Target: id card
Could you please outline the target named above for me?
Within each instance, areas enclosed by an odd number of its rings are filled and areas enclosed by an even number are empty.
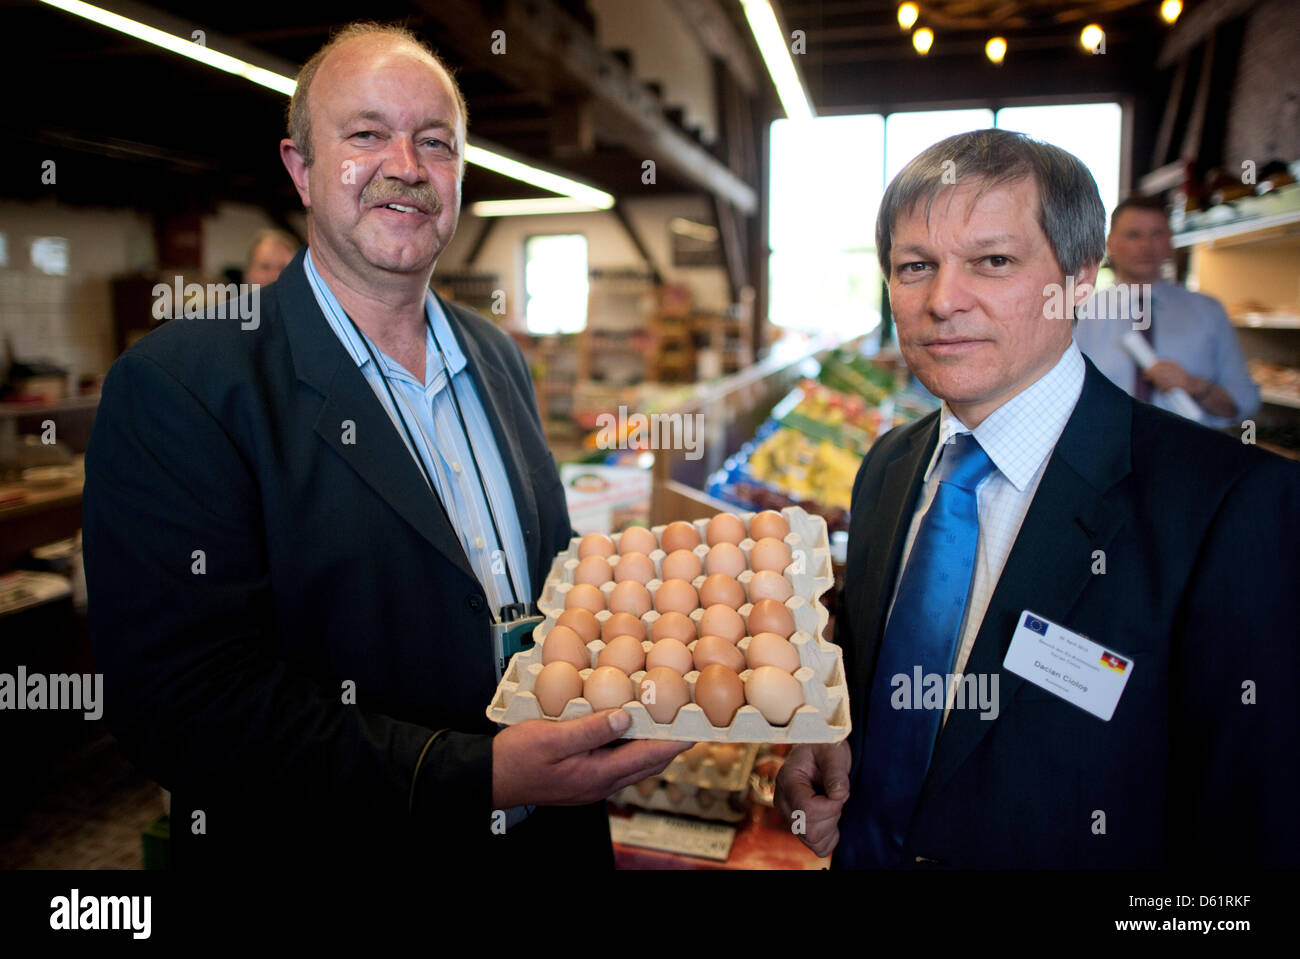
[[[1134,666],[1131,659],[1108,650],[1089,639],[1024,609],[1002,667],[1107,722],[1111,719]]]
[[[523,617],[506,622],[493,623],[491,628],[496,679],[500,684],[511,657],[534,644],[532,636],[534,629],[544,622],[544,617],[537,615]]]

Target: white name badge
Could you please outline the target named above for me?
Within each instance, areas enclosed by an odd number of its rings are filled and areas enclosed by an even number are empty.
[[[1130,657],[1115,653],[1084,637],[1029,611],[1023,610],[1002,667],[1107,722],[1111,718],[1135,665]]]

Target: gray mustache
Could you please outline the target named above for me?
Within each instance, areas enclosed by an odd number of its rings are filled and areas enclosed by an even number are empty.
[[[367,205],[387,201],[400,201],[404,199],[412,199],[433,214],[440,212],[441,202],[435,191],[427,185],[409,185],[393,179],[384,179],[378,181],[374,181],[363,190],[361,202]]]

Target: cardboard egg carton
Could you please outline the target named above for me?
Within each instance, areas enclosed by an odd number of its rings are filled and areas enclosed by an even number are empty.
[[[800,507],[788,507],[780,511],[790,526],[790,533],[782,539],[792,550],[792,561],[784,572],[796,595],[816,599],[834,583],[828,534],[824,518],[808,513]],[[578,552],[582,537],[574,537],[567,548],[555,557],[538,605],[544,614],[555,608],[562,612],[565,591],[558,588],[565,584],[572,586],[579,561]],[[662,565],[667,553],[661,548],[647,554],[654,566],[655,576],[647,586],[653,595],[655,586],[662,583]],[[748,567],[755,540],[747,536],[739,545],[748,568],[737,577],[747,589],[753,574]],[[702,543],[692,549],[703,565],[709,551],[704,539],[709,520],[699,519],[692,522],[699,534]],[[607,559],[612,570],[623,554],[618,552],[619,538],[613,537],[616,553]],[[666,524],[650,528],[657,541],[661,540]],[[747,527],[756,513],[735,513]],[[608,583],[601,587],[607,601],[614,584]],[[698,589],[703,580],[702,575],[691,582]]]
[[[695,769],[691,768],[684,754],[677,755],[662,772],[659,777],[667,782],[694,786],[698,788],[718,790],[730,793],[743,793],[748,787],[750,774],[755,763],[759,747],[755,742],[745,746],[731,766],[724,773],[720,773],[712,756],[703,759]]]
[[[806,556],[796,555],[785,573],[795,592],[784,604],[795,621],[795,633],[788,639],[799,653],[800,667],[793,674],[802,686],[804,702],[785,726],[774,726],[753,705],[742,705],[727,727],[715,727],[694,700],[694,686],[699,673],[693,669],[684,676],[692,700],[680,709],[671,723],[655,723],[639,700],[623,705],[633,720],[623,738],[708,742],[759,743],[815,743],[843,741],[850,731],[848,694],[841,649],[822,638],[830,615],[818,598],[834,583],[825,520],[794,506],[781,511],[792,528],[785,541],[793,550],[804,549]],[[541,669],[545,639],[564,610],[564,598],[571,588],[579,539],[574,537],[566,551],[557,556],[538,604],[546,619],[533,633],[534,645],[513,656],[486,712],[489,720],[506,725],[545,717],[533,689]],[[556,720],[570,720],[592,714],[591,704],[582,697],[570,701]],[[579,672],[585,682],[606,643],[599,639],[587,644],[590,667]],[[648,652],[653,645],[648,638],[659,615],[653,608],[640,618],[647,637],[641,647]],[[747,570],[738,577],[748,597],[752,571]],[[747,624],[753,604],[747,601],[737,610]],[[594,614],[602,628],[613,614],[606,609]],[[650,556],[659,572],[665,553],[658,549]],[[653,600],[662,581],[654,578],[646,586]],[[644,669],[630,674],[634,689],[639,690]],[[698,608],[689,615],[698,632],[703,610]],[[747,634],[737,644],[742,653],[747,652],[751,637]],[[747,559],[754,542],[748,538],[740,543]],[[615,585],[609,582],[600,588],[607,600]],[[708,520],[696,520],[702,539]],[[753,513],[736,514],[748,525]],[[752,672],[747,668],[739,674],[744,683]],[[652,529],[658,539],[665,526]],[[698,591],[703,575],[692,582]]]
[[[650,796],[643,796],[635,784],[626,787],[611,798],[612,802],[653,810],[691,816],[697,818],[729,822],[738,822],[744,819],[743,793],[704,789],[687,784],[675,784],[660,779]],[[680,798],[674,800],[671,795],[679,792]]]

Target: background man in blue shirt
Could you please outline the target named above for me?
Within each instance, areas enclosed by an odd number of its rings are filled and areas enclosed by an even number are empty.
[[[1179,413],[1167,393],[1180,388],[1199,406],[1201,423],[1216,427],[1228,427],[1257,412],[1260,394],[1249,374],[1236,335],[1221,304],[1212,298],[1161,280],[1161,265],[1172,256],[1171,233],[1164,208],[1157,198],[1131,196],[1114,208],[1107,243],[1108,260],[1114,272],[1116,285],[1128,284],[1131,292],[1149,283],[1152,302],[1145,311],[1150,325],[1145,333],[1159,360],[1146,371],[1140,371],[1131,355],[1119,343],[1133,327],[1138,305],[1135,295],[1128,296],[1128,311],[1106,306],[1108,290],[1100,290],[1081,312],[1074,336],[1080,348],[1109,379],[1139,399]]]

